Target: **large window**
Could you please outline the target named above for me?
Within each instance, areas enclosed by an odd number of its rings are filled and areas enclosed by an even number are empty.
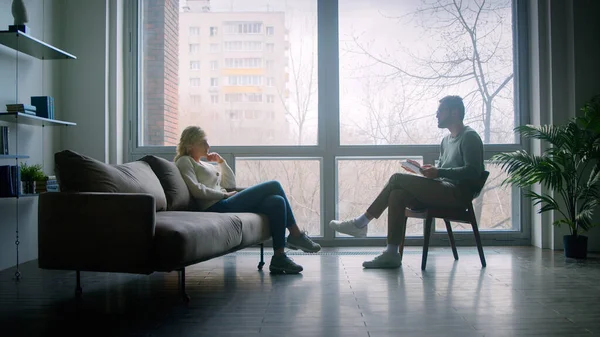
[[[322,240],[342,244],[384,242],[387,231],[387,213],[370,225],[368,237],[357,241],[331,231],[326,224],[332,219],[353,217],[363,213],[393,173],[401,172],[399,161],[410,157],[431,165],[438,159],[440,140],[449,132],[437,128],[435,114],[439,99],[446,95],[461,95],[466,103],[465,123],[478,131],[484,141],[486,160],[496,153],[525,147],[512,131],[527,118],[526,105],[519,100],[526,91],[525,82],[519,75],[527,72],[527,59],[524,48],[527,26],[520,18],[526,11],[527,2],[518,0],[410,0],[394,1],[372,0],[211,0],[209,8],[204,1],[168,0],[132,0],[132,29],[138,45],[132,52],[132,69],[137,69],[131,85],[133,136],[131,142],[131,154],[160,153],[172,157],[181,132],[187,125],[199,125],[206,130],[213,151],[221,153],[235,169],[239,186],[246,186],[269,180],[279,180],[288,194],[300,226]],[[522,228],[520,191],[500,186],[504,173],[486,162],[490,177],[475,206],[484,240],[498,240],[498,244],[524,242],[530,237],[527,222]],[[423,223],[412,218],[407,227],[407,244],[423,235]],[[432,244],[439,243],[445,228],[442,222],[437,224]],[[470,228],[455,223],[456,235],[470,234]]]
[[[384,1],[358,0],[339,0],[340,78],[340,135],[342,144],[438,144],[445,131],[437,129],[434,119],[439,97],[446,95],[460,95],[465,99],[466,110],[465,123],[478,131],[486,144],[508,144],[516,142],[513,130],[516,120],[513,84],[513,25],[511,0],[474,1],[422,0]]]
[[[140,58],[143,65],[141,76],[142,98],[138,134],[138,146],[174,146],[179,134],[186,126],[194,124],[203,127],[210,136],[212,146],[298,145],[317,145],[317,4],[315,0],[275,1],[211,0],[209,12],[199,4],[203,1],[167,0],[139,0],[141,4]],[[247,110],[250,101],[253,109],[274,111],[274,119],[264,120],[259,129],[240,124],[237,119],[228,118],[230,110]],[[217,103],[205,100],[200,107],[189,107],[190,96],[198,94],[247,95],[268,95],[276,99],[272,102],[249,100],[223,100]],[[209,65],[213,71],[219,63],[223,65],[218,77],[196,79],[193,70],[198,70],[200,64]],[[268,133],[275,135],[270,139],[261,136]],[[191,36],[199,40],[190,43]],[[267,56],[270,62],[262,62]]]

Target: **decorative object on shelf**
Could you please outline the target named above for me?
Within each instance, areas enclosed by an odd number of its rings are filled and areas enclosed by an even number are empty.
[[[557,226],[568,225],[571,234],[563,237],[565,256],[571,258],[587,258],[587,237],[581,234],[600,224],[593,222],[593,212],[600,203],[600,161],[596,160],[600,157],[600,95],[596,95],[580,109],[584,114],[574,118],[564,125],[550,125],[538,126],[524,125],[514,129],[525,138],[536,139],[549,143],[550,147],[540,155],[531,154],[524,150],[497,154],[492,158],[492,162],[499,165],[508,174],[503,183],[523,188],[528,188],[535,184],[540,184],[552,191],[554,195],[539,194],[530,190],[525,195],[531,198],[534,204],[542,206],[538,212],[555,211],[564,216],[553,223]]]
[[[14,20],[14,24],[9,26],[9,31],[21,31],[26,33],[26,25],[24,24],[28,22],[28,14],[23,0],[13,0],[11,10]]]
[[[54,119],[54,98],[50,96],[31,96],[31,105],[35,107],[37,116],[50,119]]]
[[[22,191],[23,194],[34,194],[36,189],[36,181],[44,181],[44,185],[47,177],[44,173],[40,164],[32,165],[28,165],[25,163],[21,163],[21,167],[20,171],[21,175]]]

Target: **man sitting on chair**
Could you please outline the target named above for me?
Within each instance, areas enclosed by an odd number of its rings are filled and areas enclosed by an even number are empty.
[[[465,110],[462,98],[458,96],[446,96],[440,100],[436,116],[439,128],[447,128],[451,133],[442,139],[438,166],[423,165],[421,171],[422,176],[399,173],[393,174],[386,185],[365,213],[353,219],[343,221],[332,220],[329,225],[335,231],[357,237],[367,237],[367,225],[374,218],[378,218],[389,205],[387,247],[385,251],[371,261],[364,261],[363,268],[400,268],[402,258],[400,246],[404,244],[406,224],[405,211],[406,207],[414,208],[437,207],[445,208],[460,207],[466,204],[475,197],[474,191],[466,181],[477,179],[484,172],[483,151],[483,143],[477,132],[468,126],[463,125]]]

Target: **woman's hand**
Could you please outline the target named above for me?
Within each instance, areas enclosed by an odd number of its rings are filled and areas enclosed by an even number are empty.
[[[219,164],[224,162],[224,160],[219,154],[215,152],[212,152],[207,154],[207,160],[210,162],[218,162]]]
[[[224,195],[224,199],[226,199],[236,194],[238,192],[236,191],[232,191],[228,192],[225,192]]]

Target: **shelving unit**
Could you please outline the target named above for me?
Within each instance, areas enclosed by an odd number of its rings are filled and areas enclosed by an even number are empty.
[[[23,103],[28,104],[28,102],[19,101],[19,60],[21,53],[34,57],[43,61],[48,60],[63,60],[76,59],[75,56],[21,31],[0,31],[0,44],[17,51],[16,56],[16,64],[15,103]],[[41,127],[42,131],[42,139],[44,127],[63,126],[76,126],[76,123],[65,121],[46,118],[19,112],[0,112],[0,122],[13,124],[15,127],[15,150],[16,154],[0,155],[0,161],[9,160],[15,160],[16,165],[19,166],[19,160],[25,159],[30,159],[30,155],[19,153],[19,125],[27,125]],[[31,199],[36,198],[39,194],[22,194],[10,197],[0,197],[0,199],[16,199],[16,228],[15,232],[16,260],[16,267],[14,278],[17,281],[21,279],[21,273],[19,267],[19,199]]]
[[[0,121],[23,124],[27,125],[44,126],[76,126],[76,123],[58,120],[45,118],[32,115],[24,113],[4,112],[0,112]]]
[[[40,195],[38,194],[23,194],[18,196],[4,197],[0,197],[0,199],[10,199],[27,198],[32,198],[37,197]]]
[[[57,48],[20,31],[0,31],[0,44],[1,44],[25,54],[44,60],[65,59],[76,59],[75,56]]]
[[[29,156],[25,155],[0,155],[0,159],[26,159],[30,158]]]

